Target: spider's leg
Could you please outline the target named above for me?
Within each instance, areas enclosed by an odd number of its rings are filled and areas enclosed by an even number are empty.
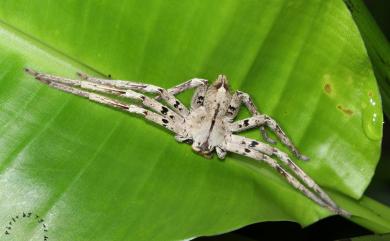
[[[138,114],[142,116],[146,119],[157,124],[162,126],[173,132],[178,133],[182,133],[182,129],[181,125],[177,125],[174,121],[168,119],[154,112],[140,107],[135,105],[130,104],[126,104],[116,100],[97,94],[84,91],[65,85],[58,83],[54,82],[49,84],[49,85],[53,87],[67,92],[85,97],[92,101],[100,103],[105,105],[123,110],[132,113]]]
[[[227,151],[219,146],[217,146],[215,147],[217,155],[219,159],[224,159],[227,153]]]
[[[204,101],[204,97],[208,87],[208,81],[204,79],[195,78],[173,87],[167,90],[170,94],[175,95],[176,95],[189,89],[196,88],[191,102],[191,109],[195,109],[201,106],[203,106]]]
[[[264,154],[252,149],[244,148],[238,144],[234,143],[229,140],[228,139],[225,147],[227,151],[235,153],[242,155],[247,156],[258,161],[263,161],[273,168],[286,179],[288,183],[292,185],[295,188],[300,191],[306,196],[311,199],[316,203],[323,207],[324,207],[333,212],[346,217],[348,217],[351,215],[349,213],[343,210],[335,208],[327,203],[317,196],[297,179],[289,173],[272,158]]]
[[[140,101],[146,107],[148,107],[172,120],[176,120],[177,123],[181,123],[185,120],[175,112],[171,110],[157,101],[149,97],[131,90],[125,90],[113,87],[103,85],[87,81],[83,81],[70,79],[46,74],[41,74],[29,69],[26,69],[27,72],[32,75],[37,79],[43,82],[48,83],[55,82],[67,85],[79,87],[88,90],[111,94]]]
[[[200,86],[208,85],[208,80],[204,79],[196,78],[194,78],[187,81],[173,87],[168,89],[167,91],[173,95],[176,95],[185,91],[189,89],[196,88]]]
[[[229,106],[226,115],[227,119],[232,122],[237,115],[239,111],[239,109],[242,103],[244,103],[244,104],[253,116],[260,115],[260,114],[253,102],[252,99],[249,94],[240,91],[236,91],[232,97],[231,102]],[[259,128],[264,140],[272,144],[275,144],[276,142],[268,136],[264,126],[259,126]]]
[[[183,117],[187,116],[189,113],[189,111],[181,102],[165,89],[161,88],[161,87],[149,84],[122,80],[114,80],[102,79],[93,77],[89,77],[89,76],[82,73],[77,73],[80,77],[87,81],[107,86],[113,87],[124,90],[134,90],[139,91],[145,93],[149,93],[156,94],[162,98],[167,104]]]
[[[270,129],[274,131],[274,132],[284,145],[287,146],[296,157],[301,160],[309,160],[309,158],[301,154],[281,128],[275,120],[274,120],[270,117],[266,115],[257,115],[259,116],[255,116],[238,121],[230,124],[230,128],[229,126],[230,131],[237,133],[238,132],[264,125],[267,125]]]
[[[184,121],[183,117],[178,114],[159,102],[149,97],[134,91],[130,90],[123,90],[112,87],[109,87],[91,82],[87,81],[82,81],[80,88],[87,89],[115,95],[127,98],[141,101],[142,105],[148,107],[166,117],[178,123],[183,123]]]
[[[193,144],[193,139],[190,137],[183,135],[177,134],[175,137],[176,141],[188,144],[191,144],[189,145]]]
[[[181,124],[177,124],[175,121],[169,120],[163,116],[159,115],[154,112],[140,107],[135,105],[123,103],[119,101],[97,94],[75,88],[63,83],[54,81],[50,81],[47,79],[37,79],[43,82],[54,88],[79,96],[86,98],[94,102],[96,102],[112,107],[125,111],[143,116],[144,118],[148,120],[164,127],[173,132],[179,134],[183,133],[183,129]]]
[[[205,85],[201,85],[197,87],[195,91],[193,97],[192,95],[191,105],[191,109],[193,110],[198,108],[204,105],[204,101],[205,97],[208,87],[208,86],[206,83]]]
[[[310,188],[317,193],[322,200],[336,209],[341,209],[337,205],[321,188],[318,184],[316,184],[314,180],[310,177],[297,165],[293,162],[287,154],[274,147],[271,146],[265,143],[259,142],[255,140],[248,138],[235,135],[231,135],[231,142],[239,145],[243,148],[253,149],[265,154],[269,156],[273,155],[277,157],[286,165]]]

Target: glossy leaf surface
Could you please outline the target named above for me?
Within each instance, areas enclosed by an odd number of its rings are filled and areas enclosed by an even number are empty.
[[[296,161],[305,171],[330,192],[337,202],[355,215],[353,220],[378,232],[385,232],[390,226],[385,217],[353,200],[360,197],[371,179],[378,161],[382,129],[382,119],[380,99],[371,66],[361,38],[349,12],[342,1],[158,1],[52,1],[7,1],[0,2],[0,197],[0,219],[6,225],[10,218],[23,212],[33,212],[43,218],[52,240],[176,240],[228,231],[250,223],[268,220],[291,220],[306,225],[330,214],[293,189],[273,169],[240,156],[231,155],[224,161],[206,159],[193,153],[188,145],[177,143],[169,133],[138,118],[47,87],[22,73],[22,68],[26,66],[45,72],[71,77],[80,70],[93,75],[110,74],[116,79],[136,80],[168,88],[193,77],[202,77],[212,81],[220,72],[227,75],[233,88],[250,93],[261,111],[274,117],[303,152],[312,158],[309,162]],[[43,231],[41,226],[27,218],[11,238],[41,240]],[[260,139],[258,130],[247,134]],[[188,104],[189,93],[180,97]],[[11,237],[0,232],[0,237]]]

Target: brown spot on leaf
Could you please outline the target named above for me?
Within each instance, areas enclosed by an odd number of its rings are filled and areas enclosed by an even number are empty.
[[[344,107],[340,105],[337,105],[337,108],[346,114],[350,116],[353,115],[353,111],[350,109]]]
[[[327,82],[324,86],[324,90],[327,94],[331,94],[332,90],[332,85],[328,83]]]
[[[368,94],[369,97],[372,97],[373,95],[371,91],[369,91]]]

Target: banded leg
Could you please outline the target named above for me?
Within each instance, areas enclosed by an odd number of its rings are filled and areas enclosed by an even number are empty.
[[[189,110],[177,99],[170,93],[166,90],[160,87],[154,85],[142,83],[120,80],[112,80],[89,77],[88,75],[81,73],[76,73],[83,79],[95,83],[107,86],[113,87],[124,90],[137,90],[141,92],[148,93],[156,94],[160,96],[167,104],[183,117],[188,116]]]
[[[209,80],[197,78],[192,78],[194,79],[191,79],[178,85],[168,89],[167,91],[173,95],[176,95],[185,91],[192,88],[197,88],[197,87],[206,85],[207,87],[208,81]]]
[[[201,106],[203,106],[204,98],[206,91],[207,91],[208,81],[204,79],[195,78],[187,81],[171,88],[167,90],[169,94],[175,95],[185,91],[192,88],[196,88],[191,103],[191,109],[193,110]],[[176,135],[175,138],[178,142],[184,142],[182,143],[192,144],[194,140],[186,135]],[[157,96],[156,99],[159,99],[159,96]]]
[[[45,74],[41,74],[30,69],[26,69],[26,72],[34,76],[38,80],[48,83],[55,82],[71,86],[79,87],[83,89],[105,93],[141,101],[142,105],[151,109],[163,115],[172,120],[176,120],[179,124],[185,120],[182,117],[171,110],[157,101],[144,95],[131,90],[124,90],[95,83],[87,81],[83,81],[65,78]]]
[[[228,141],[225,147],[227,151],[235,153],[242,155],[247,156],[258,161],[263,161],[273,168],[286,179],[288,183],[292,185],[293,187],[301,192],[306,196],[311,199],[316,203],[323,207],[324,207],[333,212],[346,217],[349,217],[349,214],[343,210],[334,207],[325,202],[317,196],[297,179],[289,173],[272,158],[264,154],[252,149],[243,148],[239,145],[235,143]]]
[[[253,102],[249,94],[240,91],[236,91],[232,97],[232,99],[227,111],[226,115],[231,123],[237,115],[239,111],[239,109],[242,103],[244,103],[247,108],[253,116],[260,115],[260,114]],[[259,126],[259,128],[264,140],[272,144],[275,144],[276,142],[268,136],[264,126]]]
[[[192,95],[191,105],[191,109],[193,110],[198,108],[204,105],[204,101],[208,86],[206,85],[201,85],[196,88],[196,89],[193,96]]]
[[[243,148],[252,149],[260,152],[265,154],[269,156],[273,155],[277,157],[295,173],[307,186],[317,193],[318,196],[325,202],[331,206],[336,209],[340,209],[340,212],[343,212],[331,198],[316,184],[314,180],[309,177],[304,171],[291,160],[287,154],[283,152],[276,148],[264,143],[248,138],[235,135],[231,135],[231,142],[239,145]]]
[[[301,154],[277,123],[277,122],[270,117],[266,115],[257,115],[259,116],[255,116],[238,121],[230,124],[230,128],[229,126],[230,131],[234,132],[234,133],[243,131],[249,129],[264,125],[267,125],[277,136],[285,146],[287,146],[296,157],[301,160],[309,160],[309,158]]]
[[[41,78],[43,79],[38,78],[41,82],[45,83],[54,88],[79,96],[86,98],[94,102],[100,103],[105,105],[125,111],[143,116],[144,118],[148,120],[164,127],[171,131],[179,134],[183,132],[182,125],[178,125],[173,121],[169,121],[168,119],[153,112],[135,105],[130,104],[126,104],[116,100],[97,94],[75,88],[63,83],[54,81],[50,81],[46,78]]]
[[[206,93],[208,85],[208,81],[205,79],[194,78],[167,90],[170,94],[175,95],[176,95],[185,91],[189,89],[196,88],[195,92],[192,98],[191,105],[191,109],[195,109],[201,106],[203,106],[205,93]]]

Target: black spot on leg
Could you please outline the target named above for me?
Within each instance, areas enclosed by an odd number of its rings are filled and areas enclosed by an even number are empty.
[[[162,119],[162,122],[166,124],[170,122],[166,119]]]
[[[287,175],[283,169],[278,165],[275,167],[278,172],[282,175],[286,177]]]
[[[193,140],[191,139],[187,139],[183,141],[183,143],[190,144],[190,145],[193,144]]]
[[[236,108],[232,106],[229,106],[228,109],[229,110],[233,112],[237,109]]]
[[[249,146],[252,147],[254,147],[259,144],[258,142],[254,141],[253,140]]]
[[[175,109],[176,107],[177,109],[180,104],[177,100],[174,105]]]
[[[148,111],[143,111],[143,113],[146,117],[148,115]]]
[[[128,106],[120,104],[114,104],[119,108],[124,110],[128,110],[130,108]]]
[[[242,128],[242,125],[240,124],[237,126],[240,128]]]
[[[164,105],[161,110],[161,113],[164,115],[166,115],[168,111],[168,107],[167,109]]]
[[[245,127],[249,126],[249,120],[244,120],[244,125]]]
[[[141,95],[143,96],[140,96],[141,100],[144,101],[145,100],[145,96]]]
[[[283,132],[279,126],[277,125],[276,124],[275,130],[277,133],[282,134],[283,134]]]
[[[170,115],[169,118],[173,120],[174,120],[174,116],[172,115]]]
[[[204,97],[202,96],[198,96],[197,99],[196,103],[200,105],[203,105],[204,99]]]
[[[247,143],[244,141],[242,141],[241,144],[245,145]]]
[[[249,149],[245,148],[244,150],[246,153],[250,153],[251,151]]]

